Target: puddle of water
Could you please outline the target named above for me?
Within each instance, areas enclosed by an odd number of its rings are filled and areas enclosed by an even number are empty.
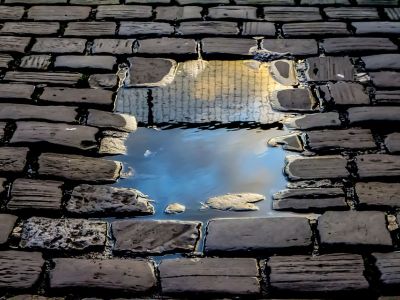
[[[131,134],[127,142],[128,154],[117,158],[125,163],[125,167],[132,168],[134,175],[119,181],[116,185],[126,187],[135,188],[150,196],[155,201],[156,215],[149,218],[166,219],[178,219],[206,221],[215,217],[229,217],[264,216],[271,212],[271,195],[286,186],[286,181],[282,169],[284,164],[285,152],[280,147],[274,148],[268,146],[267,142],[270,138],[282,135],[286,131],[275,128],[267,130],[256,129],[248,130],[243,129],[239,130],[218,129],[214,130],[186,129],[179,128],[166,130],[158,130],[146,128],[139,128],[137,132]],[[201,210],[202,205],[208,198],[229,193],[243,193],[245,192],[256,193],[265,195],[267,199],[257,203],[260,211],[241,212],[219,211],[211,209]],[[174,215],[164,215],[164,210],[167,204],[178,202],[186,206],[186,213]]]

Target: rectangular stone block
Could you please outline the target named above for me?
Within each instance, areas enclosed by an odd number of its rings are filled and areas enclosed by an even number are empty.
[[[247,56],[251,55],[252,51],[257,49],[257,45],[256,40],[252,39],[227,38],[226,38],[205,38],[201,41],[203,46],[202,49],[204,53],[209,55],[214,54],[231,54]]]
[[[91,50],[93,54],[105,53],[116,54],[132,54],[134,50],[134,46],[135,40],[133,39],[95,39],[92,47]]]
[[[130,5],[105,5],[103,6],[98,6],[97,8],[96,19],[143,19],[152,17],[152,6]]]
[[[9,251],[0,251],[0,266],[1,264],[0,273],[0,288],[5,289],[14,289],[18,291],[31,288],[36,284],[39,279],[44,263],[41,253],[35,252]]]
[[[360,155],[356,157],[356,162],[358,169],[358,175],[362,178],[381,177],[400,176],[400,156],[383,154],[366,154],[364,155]]]
[[[178,34],[189,35],[199,35],[197,34],[206,35],[236,35],[239,33],[239,29],[237,23],[233,22],[219,21],[192,21],[188,22],[181,22],[177,30]]]
[[[367,290],[369,285],[363,274],[364,270],[364,263],[361,255],[351,254],[327,254],[329,255],[311,256],[274,256],[270,258],[267,264],[270,269],[270,283],[272,292],[291,292],[297,295],[300,293],[324,293],[347,292],[349,293],[362,290]]]
[[[325,14],[331,19],[339,19],[364,20],[368,19],[370,20],[379,19],[379,16],[378,11],[376,8],[362,7],[328,7],[324,8],[324,10]]]
[[[389,253],[372,253],[373,256],[376,260],[375,264],[380,273],[380,281],[383,285],[385,289],[390,288],[397,288],[400,283],[400,279],[398,275],[400,271],[400,252],[391,252]]]
[[[258,19],[257,14],[257,9],[256,7],[248,6],[230,6],[226,5],[228,6],[219,6],[211,7],[208,9],[208,13],[207,17],[211,19],[239,19],[254,20]]]
[[[292,248],[298,249],[299,248],[308,249],[311,245],[311,229],[309,224],[309,220],[305,217],[272,217],[268,218],[249,218],[241,219],[237,218],[227,219],[214,219],[209,221],[207,229],[207,234],[205,242],[205,250],[207,253],[234,252],[239,252],[248,253],[252,251],[258,252],[280,250],[289,250]]]
[[[391,69],[396,70],[400,69],[400,54],[377,54],[379,55],[374,55],[366,56],[362,57],[362,59],[365,64],[366,71],[367,70],[372,70]]]
[[[282,28],[285,36],[287,37],[310,36],[317,36],[326,35],[330,36],[335,35],[349,35],[349,31],[348,31],[346,23],[338,22],[311,22],[307,23],[292,23],[284,24]]]
[[[66,36],[76,36],[80,37],[85,36],[111,36],[115,35],[116,31],[116,23],[112,22],[69,22],[64,34]]]
[[[13,57],[11,55],[7,54],[0,54],[0,68],[8,69],[6,68],[8,68],[11,61],[13,61]]]
[[[83,20],[88,18],[91,11],[91,7],[79,6],[32,6],[28,11],[28,18],[30,19],[42,21],[57,21],[78,20]]]
[[[372,206],[393,207],[400,207],[400,193],[399,195],[400,187],[400,183],[369,182],[358,182],[355,186],[356,193],[359,201],[360,205]]]
[[[0,6],[0,20],[20,20],[24,14],[24,10],[25,11],[23,6]]]
[[[49,153],[44,153],[40,155],[38,163],[39,165],[38,173],[42,176],[49,176],[67,179],[68,180],[96,182],[115,182],[119,177],[122,169],[122,165],[120,162],[98,158],[86,157],[77,155],[73,155]]]
[[[193,39],[169,38],[165,37],[164,38],[150,39],[146,39],[138,40],[138,48],[136,51],[137,53],[150,54],[197,54],[197,42]]]
[[[74,56],[70,55],[68,56],[58,56],[55,61],[54,65],[57,69],[57,67],[61,68],[84,69],[98,69],[113,70],[113,69],[117,62],[116,57],[110,56]]]
[[[353,107],[348,109],[348,116],[350,124],[362,123],[373,122],[396,122],[400,121],[400,107],[394,106],[365,106],[363,107]]]
[[[171,35],[174,31],[174,27],[168,23],[154,22],[132,22],[124,21],[120,23],[118,35],[122,36],[143,35]]]
[[[55,265],[54,269],[50,271],[50,288],[53,289],[75,290],[80,289],[88,289],[92,291],[112,291],[120,293],[141,293],[148,292],[156,287],[156,279],[153,264],[147,260],[133,259],[94,259],[58,258],[54,260]]]
[[[63,182],[51,181],[24,179],[20,178],[15,180],[12,185],[11,198],[7,205],[7,209],[12,210],[23,210],[27,209],[42,210],[60,210],[63,193],[62,188]]]
[[[397,51],[398,47],[388,38],[360,37],[347,37],[343,38],[330,38],[324,39],[322,46],[327,54],[339,53],[360,52],[366,51],[373,52],[384,52]]]
[[[263,36],[275,36],[276,32],[276,29],[274,23],[264,22],[244,22],[243,24],[242,31],[242,35]]]
[[[263,39],[262,42],[262,49],[274,52],[283,53],[289,53],[293,55],[305,56],[312,55],[318,55],[318,44],[316,40],[308,39]]]
[[[100,89],[80,89],[70,88],[62,87],[64,88],[56,87],[45,87],[43,92],[40,96],[40,100],[48,102],[63,103],[89,104],[102,105],[113,105],[113,92],[108,90]]]
[[[308,58],[306,61],[308,68],[306,72],[306,76],[308,81],[354,81],[355,69],[350,60],[349,57],[314,57],[312,58]]]
[[[26,99],[30,100],[36,86],[32,85],[22,84],[0,84],[0,99]]]
[[[114,251],[122,253],[147,254],[157,254],[191,252],[195,251],[197,242],[200,236],[200,229],[202,224],[198,222],[168,221],[147,221],[125,220],[112,222],[112,231],[115,241]]]
[[[370,98],[367,92],[364,87],[360,84],[356,83],[352,83],[340,81],[336,83],[330,83],[318,87],[321,92],[319,96],[326,101],[336,105],[366,105],[370,104]]]
[[[58,251],[80,251],[100,249],[104,248],[106,240],[107,224],[106,222],[81,219],[54,219],[39,217],[31,217],[24,223],[21,237],[20,246],[21,248],[32,249],[42,249]]]
[[[3,245],[7,243],[9,237],[13,230],[18,217],[13,215],[7,214],[0,214],[0,245]]]
[[[22,57],[19,67],[25,69],[26,69],[47,70],[51,63],[51,56],[49,55],[30,55]]]
[[[362,35],[366,35],[368,34],[372,35],[376,34],[385,35],[396,35],[400,34],[400,25],[398,22],[384,21],[376,21],[372,22],[353,22],[352,24],[355,28],[356,34]]]
[[[37,38],[35,43],[32,48],[32,52],[47,53],[83,53],[85,49],[86,45],[86,40],[78,38]]]
[[[287,118],[284,122],[287,127],[293,128],[302,130],[320,128],[334,127],[338,127],[342,124],[339,118],[339,114],[336,112],[325,112],[323,113],[319,113],[309,114],[297,117]]]
[[[160,263],[159,268],[161,279],[162,294],[183,294],[185,295],[193,293],[224,294],[243,295],[258,294],[260,291],[257,262],[255,259],[245,258],[182,258],[184,259],[164,260]]]
[[[11,81],[33,83],[38,84],[42,83],[47,84],[74,85],[82,78],[82,74],[78,73],[51,72],[26,72],[14,71],[10,71],[5,74],[4,80]]]
[[[379,88],[399,88],[400,86],[400,72],[388,71],[381,71],[379,72],[370,72],[369,74],[374,85]]]
[[[137,123],[135,117],[125,114],[120,114],[91,109],[90,108],[87,121],[87,125],[104,128],[114,129],[127,132],[132,132],[136,131],[137,127]]]
[[[202,19],[202,12],[203,8],[199,6],[158,6],[155,10],[156,16],[156,20],[171,21],[181,20]]]
[[[0,51],[3,52],[13,52],[24,53],[32,38],[28,37],[24,37],[6,36],[0,36]]]
[[[314,21],[318,21],[322,20],[322,16],[320,14],[319,8],[315,7],[272,7],[268,6],[264,8],[264,16],[267,21],[280,22],[291,22]]]
[[[38,35],[50,35],[57,34],[60,28],[60,24],[56,22],[5,22],[0,30],[0,33],[5,34],[17,34]]]
[[[369,250],[373,247],[392,247],[392,240],[389,232],[386,226],[386,218],[385,213],[372,211],[358,211],[336,212],[331,211],[329,212],[325,212],[318,220],[318,229],[320,237],[321,245],[325,247],[350,247],[354,248],[361,247],[365,247]]]
[[[27,154],[29,149],[21,147],[0,147],[0,172],[9,172],[20,173],[24,171],[27,160]]]

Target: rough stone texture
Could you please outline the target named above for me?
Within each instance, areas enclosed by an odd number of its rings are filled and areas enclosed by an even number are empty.
[[[348,57],[318,57],[316,58],[310,58],[306,60],[308,67],[306,74],[307,80],[312,81],[354,81],[355,70]]]
[[[349,176],[349,172],[346,167],[347,167],[347,161],[344,157],[340,156],[329,156],[307,157],[288,156],[286,159],[285,172],[290,180],[322,179],[327,179],[344,178]]]
[[[298,81],[295,63],[291,60],[275,60],[270,63],[269,69],[270,73],[275,80],[279,83],[286,86],[293,86],[298,85]]]
[[[336,112],[325,112],[327,113],[322,113],[308,114],[303,116],[295,117],[288,118],[284,120],[285,125],[289,127],[302,130],[319,128],[336,127],[341,126],[341,122],[339,118],[339,114]]]
[[[12,210],[26,210],[30,209],[39,210],[60,210],[63,193],[61,188],[64,182],[51,181],[24,179],[20,178],[15,180],[12,185],[11,198],[7,205],[7,209]]]
[[[276,29],[274,23],[262,22],[244,22],[243,25],[242,31],[242,35],[263,36],[274,36],[276,32]]]
[[[330,295],[335,292],[351,292],[368,289],[369,285],[363,274],[364,268],[364,263],[361,255],[351,254],[329,254],[318,256],[275,256],[271,257],[267,264],[270,269],[270,284],[273,291],[291,292],[296,294],[301,293],[329,293]]]
[[[114,35],[116,31],[116,23],[112,22],[70,22],[65,30],[64,36],[106,36]]]
[[[325,39],[323,43],[323,47],[328,54],[348,52],[356,52],[369,51],[382,52],[397,51],[397,47],[390,39],[386,38],[352,37],[348,37],[346,38],[331,38]]]
[[[101,69],[112,70],[116,63],[116,58],[112,56],[57,56],[55,63],[55,67],[66,68],[73,68],[80,69],[84,68]]]
[[[101,260],[95,260],[68,258],[58,258],[54,260],[55,265],[54,269],[50,271],[50,288],[55,289],[88,289],[92,291],[99,290],[103,290],[119,292],[127,292],[131,293],[148,292],[156,286],[156,279],[153,264],[147,260],[117,259],[117,258]]]
[[[381,88],[400,87],[400,72],[384,71],[380,71],[382,72],[370,72],[369,74],[371,78],[371,80],[375,86]]]
[[[301,152],[304,151],[304,147],[303,143],[302,136],[300,133],[296,132],[289,134],[272,138],[268,140],[268,145],[272,146],[273,147],[281,146],[284,150]]]
[[[125,145],[127,138],[128,137],[112,137],[106,136],[101,139],[100,144],[99,151],[98,149],[99,154],[106,155],[119,155],[126,154],[127,152],[127,146]]]
[[[129,74],[126,83],[129,86],[164,86],[172,82],[173,78],[174,79],[176,67],[176,62],[170,59],[156,58],[133,57],[128,59],[130,65]]]
[[[0,171],[1,173],[8,172],[15,172],[13,173],[21,172],[24,170],[27,160],[27,154],[29,149],[28,148],[16,147],[1,147],[0,150]]]
[[[47,120],[55,122],[64,122],[73,123],[76,119],[77,113],[74,107],[56,106],[41,106],[33,105],[19,104],[9,105],[1,102],[0,107],[0,120]]]
[[[163,260],[159,266],[162,292],[166,294],[175,294],[180,293],[186,295],[192,293],[228,294],[239,295],[245,295],[256,294],[260,292],[260,287],[258,277],[258,269],[256,259],[244,258],[182,258],[184,259]]]
[[[171,203],[165,208],[164,213],[171,215],[172,214],[177,214],[184,213],[186,211],[186,207],[183,205],[179,203]]]
[[[325,209],[325,210],[340,209],[348,209],[348,205],[347,205],[344,192],[342,188],[306,188],[304,189],[287,189],[279,192],[273,195],[274,200],[273,205],[273,210],[294,210],[309,211]]]
[[[349,33],[347,28],[347,24],[343,22],[310,22],[308,23],[292,23],[284,24],[282,27],[285,37],[313,36],[319,36],[324,35],[322,36],[339,35],[348,35]]]
[[[17,20],[21,19],[24,14],[24,7],[22,6],[14,6],[10,7],[8,6],[0,6],[0,20]]]
[[[293,88],[295,89],[286,89],[277,91],[273,93],[271,100],[271,105],[275,110],[284,111],[296,111],[307,112],[315,110],[318,104],[316,100],[312,94],[311,90],[307,89]]]
[[[380,54],[376,55],[373,55],[361,57],[364,63],[367,70],[373,70],[392,69],[396,69],[396,70],[400,69],[400,54]]]
[[[29,72],[11,71],[6,73],[4,80],[20,82],[34,83],[39,84],[41,83],[48,84],[73,85],[77,83],[83,76],[79,73],[55,72]]]
[[[156,20],[171,21],[181,20],[200,19],[202,18],[201,11],[202,13],[203,8],[199,6],[160,6],[155,8],[156,16]]]
[[[240,194],[228,194],[220,196],[213,197],[208,199],[206,203],[210,208],[221,210],[244,211],[250,211],[259,210],[258,206],[255,203],[265,200],[265,196],[259,194],[247,193],[242,193]]]
[[[0,288],[5,289],[14,289],[18,291],[31,288],[36,284],[42,271],[42,268],[44,264],[41,253],[33,252],[11,251],[0,251]]]
[[[126,253],[147,254],[155,254],[187,252],[191,252],[195,250],[196,244],[200,234],[201,223],[197,222],[169,221],[147,221],[123,220],[112,222],[112,231],[115,241],[114,251]]]
[[[86,157],[77,155],[60,154],[50,153],[44,153],[39,156],[38,164],[39,164],[38,174],[42,176],[49,176],[68,179],[69,180],[97,182],[115,182],[119,177],[123,165],[119,162],[97,158]]]
[[[96,134],[98,133],[98,129],[93,127],[77,125],[72,125],[60,123],[35,122],[33,121],[22,121],[15,123],[17,127],[10,141],[11,144],[15,144],[20,143],[24,144],[29,143],[38,143],[43,142],[51,144],[74,148],[85,150],[95,149],[97,146]]]
[[[105,5],[103,6],[98,6],[97,8],[96,19],[105,19],[109,18],[116,19],[141,19],[148,18],[152,17],[152,6],[130,5]]]
[[[337,247],[341,246],[358,247],[370,247],[377,246],[388,247],[392,246],[392,240],[389,232],[386,226],[386,221],[385,214],[382,212],[367,211],[369,212],[351,211],[345,212],[325,212],[318,220],[318,229],[322,246],[326,246]]]
[[[392,133],[387,136],[386,137],[384,141],[385,145],[387,148],[389,152],[394,153],[400,152],[400,133],[396,132],[397,133]]]
[[[76,20],[83,20],[88,18],[91,11],[91,7],[79,6],[34,6],[29,9],[28,14],[28,18],[30,19],[44,21],[51,21],[55,20],[59,21]]]
[[[205,244],[205,251],[209,253],[212,252],[230,252],[265,251],[278,249],[299,248],[308,248],[311,244],[311,229],[309,225],[309,220],[305,217],[271,217],[269,218],[256,218],[234,219],[214,219],[209,221],[207,230],[207,234]]]
[[[371,182],[358,182],[355,186],[356,193],[359,201],[361,205],[371,206],[394,207],[400,207],[400,194],[399,196],[400,184],[397,183]]]
[[[239,29],[236,23],[232,22],[218,21],[211,21],[207,22],[201,21],[193,21],[191,22],[182,22],[177,30],[179,34],[187,35],[200,34],[213,35],[217,35],[221,34],[226,35],[236,35],[239,33]]]
[[[166,35],[174,33],[174,27],[168,23],[154,22],[121,22],[119,28],[118,35],[122,36],[143,35],[149,35],[147,34],[156,35]]]
[[[400,103],[400,91],[398,90],[379,90],[375,92],[375,99],[377,103],[382,104],[396,104]]]
[[[247,39],[225,38],[206,38],[202,40],[203,49],[202,49],[205,54],[216,54],[220,53],[241,55],[246,56],[251,55],[251,52],[256,49],[257,44],[256,40],[252,39]]]
[[[381,34],[388,35],[393,34],[397,35],[400,34],[400,27],[398,23],[399,22],[382,21],[380,22],[353,22],[351,26],[355,26],[356,34],[362,35],[369,34]]]
[[[7,214],[0,214],[0,245],[7,243],[9,237],[14,227],[17,220],[17,217],[13,215]]]
[[[378,269],[380,273],[380,282],[386,287],[398,287],[400,280],[399,276],[398,276],[400,268],[400,252],[393,252],[391,253],[375,253],[371,254],[377,259],[375,264]]]
[[[322,16],[321,16],[318,8],[316,7],[273,7],[267,6],[269,7],[264,7],[264,13],[266,21],[281,22],[287,22],[306,21],[304,20],[311,21],[317,21],[322,20]]]
[[[171,54],[169,53],[178,54],[196,54],[196,49],[197,45],[195,40],[191,39],[171,38],[163,37],[165,38],[153,39],[148,39],[138,40],[139,47],[136,53],[155,54]]]
[[[297,55],[301,56],[308,55],[318,55],[318,45],[316,41],[311,39],[264,39],[261,44],[262,48],[268,51],[282,53],[289,53],[293,55]]]
[[[24,224],[21,238],[20,247],[30,249],[43,249],[61,251],[81,251],[95,249],[104,247],[106,240],[107,223],[100,221],[93,221],[81,219],[52,219],[40,217],[30,217]]]
[[[118,54],[132,54],[133,52],[134,44],[135,40],[133,39],[95,39],[92,47],[91,48],[92,53],[95,54],[103,53]]]
[[[123,114],[119,114],[108,112],[101,111],[99,110],[89,109],[89,115],[87,121],[87,125],[93,126],[100,127],[115,129],[128,132],[134,132],[137,128],[137,123],[135,117],[129,115]]]
[[[0,36],[0,51],[2,51],[24,53],[27,47],[31,40],[31,38],[29,37],[24,37],[4,36]]]
[[[364,155],[360,155],[356,157],[356,162],[358,169],[358,175],[362,178],[381,177],[396,176],[400,176],[400,156],[391,155],[383,154],[366,154]]]
[[[30,100],[35,88],[34,85],[22,84],[0,84],[0,99],[28,99]]]
[[[45,87],[43,92],[40,96],[40,100],[48,102],[68,103],[87,104],[109,105],[113,105],[113,95],[112,91],[108,91],[100,89],[80,89],[61,87]]]
[[[372,149],[377,147],[374,138],[370,129],[350,128],[352,129],[336,130],[330,130],[310,131],[306,132],[306,136],[307,144],[310,150],[315,151],[327,150],[350,149]]]
[[[58,33],[60,28],[60,24],[56,22],[6,22],[0,30],[0,34],[19,34],[42,35],[52,35]]]
[[[254,20],[258,19],[257,16],[257,9],[256,7],[246,6],[215,6],[217,7],[213,7],[209,8],[207,17],[211,19],[241,19]]]
[[[51,56],[49,55],[31,55],[27,56],[24,56],[21,60],[20,67],[24,69],[32,69],[47,70],[51,63]]]
[[[361,20],[365,20],[367,19],[372,20],[379,19],[379,17],[378,10],[375,8],[363,7],[328,7],[323,9],[328,18],[335,19],[344,19]]]
[[[13,57],[11,55],[5,54],[0,54],[0,68],[8,68],[11,61],[13,61]]]
[[[105,88],[111,88],[109,89],[116,87],[118,83],[118,79],[117,75],[113,74],[94,74],[89,77],[88,83],[92,89]]]
[[[370,104],[370,100],[369,96],[362,85],[356,83],[339,82],[335,83],[329,83],[326,85],[320,86],[319,88],[322,93],[321,97],[326,101],[331,102],[337,105],[366,105]]]
[[[365,106],[363,107],[353,107],[348,110],[348,116],[350,124],[361,123],[365,123],[378,121],[381,122],[400,121],[400,107]]]
[[[86,39],[76,38],[37,38],[32,48],[32,52],[47,53],[83,53],[85,49],[86,43]]]
[[[131,215],[142,214],[154,214],[154,208],[149,201],[149,199],[140,192],[134,189],[123,188],[119,188],[108,186],[102,186],[88,185],[84,184],[76,187],[72,191],[71,196],[67,203],[66,208],[69,212],[76,214],[104,214],[108,215],[125,214]]]

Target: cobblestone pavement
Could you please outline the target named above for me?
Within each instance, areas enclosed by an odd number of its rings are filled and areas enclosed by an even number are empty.
[[[0,139],[1,204],[0,225],[0,292],[5,298],[42,300],[48,298],[90,298],[193,299],[260,299],[290,297],[307,298],[362,297],[368,299],[395,299],[387,296],[400,295],[400,265],[398,215],[400,200],[400,74],[400,9],[398,0],[30,0],[0,0]],[[129,80],[137,84],[161,80],[174,62],[197,59],[200,53],[203,59],[245,59],[278,60],[276,67],[282,80],[288,82],[294,62],[295,74],[293,88],[279,91],[272,101],[272,108],[292,115],[284,123],[294,131],[278,141],[287,149],[296,150],[303,155],[288,156],[284,171],[289,181],[288,189],[274,195],[273,209],[297,212],[291,216],[211,220],[208,224],[192,221],[124,219],[119,217],[154,214],[154,209],[149,199],[136,190],[109,186],[123,175],[122,164],[103,156],[125,153],[124,141],[137,127],[136,118],[113,112],[117,93],[129,65],[138,66],[137,77]]]

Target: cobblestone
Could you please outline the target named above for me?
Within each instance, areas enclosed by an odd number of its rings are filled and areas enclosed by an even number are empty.
[[[9,237],[14,227],[17,220],[17,217],[13,215],[7,214],[0,214],[0,221],[1,219],[0,228],[0,245],[7,243]]]

